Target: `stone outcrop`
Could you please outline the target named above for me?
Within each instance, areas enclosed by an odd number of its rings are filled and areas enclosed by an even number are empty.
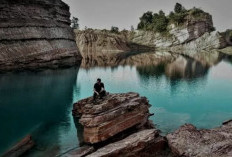
[[[76,36],[76,42],[81,53],[84,59],[85,58],[95,58],[99,56],[109,55],[112,54],[127,51],[131,50],[130,49],[125,38],[121,35],[103,31],[99,30],[87,30],[81,31],[75,30]]]
[[[219,128],[217,128],[209,130],[203,129],[205,130],[199,130],[191,124],[187,124],[181,127],[176,131],[173,133],[167,135],[168,142],[169,146],[174,154],[178,156],[189,157],[204,157],[208,156],[215,157],[228,157],[232,156],[232,120],[227,122],[226,122]]]
[[[91,98],[84,99],[74,104],[73,115],[80,118],[79,122],[83,125],[84,129],[84,142],[89,144],[88,148],[85,146],[81,149],[73,150],[63,155],[66,157],[76,155],[80,151],[83,155],[81,156],[96,157],[104,157],[121,156],[119,155],[128,156],[136,156],[138,157],[155,155],[160,153],[164,151],[167,147],[167,143],[165,138],[159,135],[159,131],[155,129],[152,123],[148,120],[149,114],[150,116],[149,109],[150,105],[145,97],[141,97],[136,93],[127,93],[123,94],[110,94],[105,96],[103,100],[98,100],[94,104],[91,96]]]
[[[91,97],[80,101],[74,105],[74,111],[81,117],[80,122],[84,127],[84,141],[87,143],[92,143],[92,144],[101,142],[106,140],[113,136],[130,128],[137,125],[144,125],[147,123],[149,114],[149,108],[150,106],[147,99],[145,97],[141,97],[136,93],[129,93],[125,94],[115,94],[107,95],[101,102],[96,105],[93,102],[93,98]]]
[[[70,19],[69,6],[60,0],[54,0],[50,1],[44,0],[25,0],[21,1],[17,0],[1,0],[0,5],[0,71],[4,71],[14,69],[51,68],[68,66],[76,64],[80,61],[81,57],[79,52],[75,43],[73,30],[70,27]]]
[[[124,139],[110,144],[104,147],[99,149],[95,152],[87,156],[88,157],[104,157],[121,156],[119,155],[128,156],[144,156],[155,156],[155,155],[158,151],[162,151],[165,148],[166,144],[164,137],[159,137],[159,134],[157,130],[153,129],[147,129],[149,130],[144,130],[137,133],[135,133],[129,136]]]
[[[128,39],[127,33],[125,32],[117,33],[113,33],[109,31],[105,30],[98,30],[86,29],[88,30],[78,31],[80,30],[75,30],[76,38],[76,42],[79,49],[83,58],[86,59],[98,58],[107,57],[107,60],[110,60],[110,58],[114,58],[118,53],[134,51],[147,51],[154,50],[154,46],[147,46],[147,45],[130,42]]]
[[[172,46],[170,49],[172,52],[181,53],[185,55],[191,56],[192,57],[196,54],[203,51],[210,51],[216,49],[221,49],[226,47],[227,45],[227,43],[224,36],[220,33],[216,31],[210,33],[208,32],[207,32],[203,35],[195,40],[193,40],[190,42],[186,43],[182,45],[180,45]]]

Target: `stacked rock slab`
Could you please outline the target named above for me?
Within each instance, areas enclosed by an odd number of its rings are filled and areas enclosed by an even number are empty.
[[[136,93],[127,93],[123,94],[110,94],[106,96],[103,100],[97,100],[97,102],[93,103],[93,97],[81,100],[74,104],[74,108],[73,112],[74,116],[79,117],[79,122],[83,125],[84,129],[84,142],[89,144],[87,147],[85,146],[69,152],[63,155],[62,157],[66,157],[79,156],[83,157],[86,156],[93,157],[132,156],[141,157],[148,156],[146,157],[154,156],[157,154],[163,153],[166,148],[167,144],[165,138],[159,135],[159,131],[155,129],[151,123],[148,120],[149,114],[150,116],[149,109],[150,105],[145,97],[141,97]]]
[[[197,130],[193,125],[189,124],[187,124],[181,127],[173,133],[167,135],[168,142],[169,146],[174,154],[177,156],[190,157],[231,157],[232,155],[232,120],[227,122],[226,122],[219,128],[212,129],[208,130],[204,129],[205,130]]]
[[[149,105],[148,101],[145,97],[141,97],[136,93],[128,93],[124,94],[111,94],[106,96],[103,100],[99,100],[100,102],[93,103],[93,97],[84,99],[75,104],[74,103],[74,108],[81,117],[80,122],[84,127],[84,142],[93,144],[101,142],[106,140],[113,136],[130,128],[137,125],[143,125],[148,122],[149,110]]]
[[[70,27],[70,17],[69,6],[60,0],[1,0],[0,3],[0,71],[15,69],[23,69],[57,67],[69,66],[77,63],[82,59],[75,43],[73,30]]]

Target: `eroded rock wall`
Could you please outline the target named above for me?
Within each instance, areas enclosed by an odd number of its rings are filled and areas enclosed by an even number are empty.
[[[50,68],[68,66],[76,64],[82,59],[75,43],[73,30],[70,27],[70,19],[69,6],[60,0],[9,0],[1,0],[0,5],[0,71],[15,69]]]

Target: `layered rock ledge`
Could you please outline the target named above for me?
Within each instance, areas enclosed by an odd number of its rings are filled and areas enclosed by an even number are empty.
[[[79,121],[84,127],[84,142],[90,146],[77,149],[69,152],[62,156],[79,156],[100,157],[121,156],[119,155],[128,156],[150,156],[150,153],[154,155],[161,152],[166,149],[167,143],[164,137],[159,135],[159,131],[155,129],[148,119],[149,115],[150,115],[149,110],[150,105],[148,101],[145,97],[141,97],[136,93],[127,93],[123,94],[110,94],[106,96],[103,100],[97,100],[97,102],[93,103],[93,98],[91,97],[80,101],[74,104],[73,115],[80,118]]]
[[[24,69],[49,68],[64,67],[80,63],[81,56],[75,43],[73,30],[70,27],[70,17],[69,6],[60,0],[54,0],[50,1],[46,0],[22,0],[24,1],[16,0],[1,0],[0,5],[0,71],[5,71],[13,69]]]
[[[149,105],[148,101],[145,97],[141,97],[136,93],[127,93],[125,94],[111,94],[106,96],[103,100],[99,102],[93,103],[93,97],[84,99],[75,104],[74,103],[74,108],[80,117],[80,122],[84,127],[84,141],[87,143],[96,143],[104,141],[113,136],[123,131],[136,125],[141,125],[142,126],[146,124],[148,120],[149,112]]]
[[[177,130],[173,133],[167,135],[168,142],[169,146],[174,154],[177,156],[190,157],[204,157],[208,156],[213,157],[231,157],[232,155],[232,120],[227,122],[226,122],[219,128],[208,130],[207,129],[199,130],[194,126],[190,124],[188,124],[184,125]]]

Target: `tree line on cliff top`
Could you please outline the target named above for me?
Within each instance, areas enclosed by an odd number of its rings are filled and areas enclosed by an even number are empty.
[[[186,10],[184,6],[183,7],[180,3],[176,3],[175,8],[174,6],[174,11],[172,11],[166,16],[164,12],[161,10],[157,13],[152,14],[154,13],[150,11],[149,11],[143,14],[141,18],[140,16],[140,21],[137,27],[138,30],[152,31],[159,32],[166,32],[168,29],[168,25],[172,23],[178,26],[186,22],[186,17],[189,15],[193,17],[199,17],[202,15],[206,14],[203,10],[194,7],[193,9],[187,10]]]
[[[174,24],[177,26],[179,26],[183,24],[187,21],[187,16],[190,16],[194,18],[199,18],[204,17],[205,14],[209,15],[209,14],[200,9],[195,7],[192,9],[187,10],[186,8],[179,3],[176,3],[173,11],[170,12],[169,15],[165,15],[165,13],[161,10],[157,13],[152,14],[154,13],[150,11],[149,11],[145,13],[140,17],[140,21],[137,27],[138,30],[150,31],[159,32],[161,33],[168,32],[168,27],[170,24]],[[73,17],[71,21],[71,27],[74,29],[79,29],[79,23],[78,25],[79,19],[75,17]],[[110,31],[109,32],[117,34],[120,32],[118,27],[112,26]],[[131,31],[134,31],[134,27],[132,25]],[[86,27],[85,29],[91,29]],[[107,31],[105,28],[103,31]]]

